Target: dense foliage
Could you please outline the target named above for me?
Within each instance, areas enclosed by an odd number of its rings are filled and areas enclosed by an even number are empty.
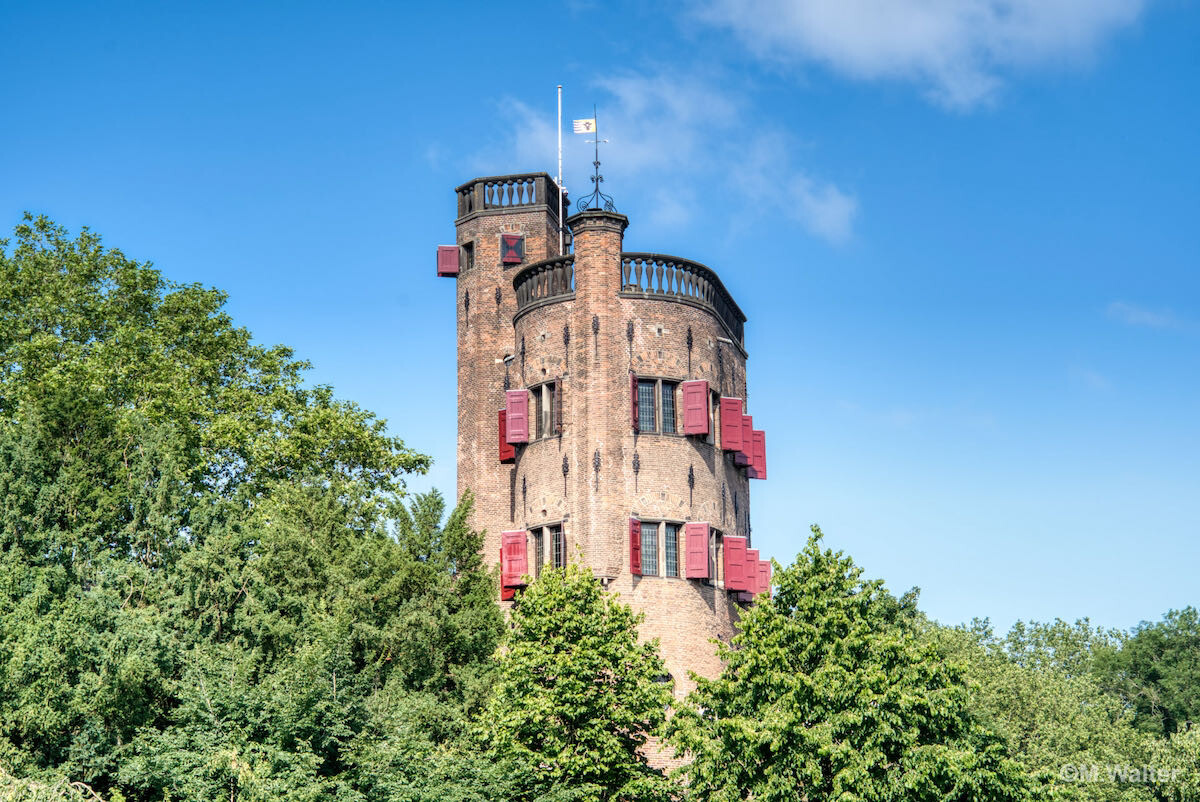
[[[501,662],[501,674],[484,722],[488,755],[518,779],[512,799],[533,800],[549,798],[595,802],[634,802],[669,799],[671,789],[663,775],[649,766],[639,750],[662,723],[673,695],[655,642],[638,643],[637,627],[640,617],[603,590],[590,571],[570,564],[565,570],[549,571],[520,596],[512,615],[511,630]]]
[[[815,532],[795,564],[776,573],[777,591],[744,613],[732,645],[720,648],[727,668],[717,680],[700,679],[691,702],[672,719],[673,741],[693,758],[683,769],[693,799],[795,801],[801,788],[811,800],[1023,800],[1037,798],[1038,786],[1008,757],[1006,743],[973,719],[962,666],[947,662],[932,644],[919,638],[881,582],[866,579],[848,557],[820,548],[820,531]]]
[[[1190,606],[1127,633],[1101,632],[1086,623],[1019,624],[1001,637],[984,622],[950,629],[924,619],[911,592],[899,600],[814,536],[793,564],[776,572],[777,593],[745,611],[720,678],[703,681],[666,727],[692,761],[671,781],[648,765],[643,748],[664,727],[671,691],[654,643],[638,642],[638,618],[581,568],[549,572],[522,593],[507,625],[495,602],[495,578],[480,559],[481,534],[468,528],[469,494],[450,510],[438,493],[406,497],[404,477],[429,465],[371,414],[304,380],[307,365],[283,347],[262,347],[227,317],[219,291],[169,282],[149,265],[133,262],[86,230],[74,238],[45,219],[27,217],[0,249],[0,799],[101,799],[111,802],[326,800],[385,802],[519,800],[884,800],[1029,799],[1197,802],[1200,791],[1200,619]]]
[[[112,799],[410,799],[396,790],[429,785],[430,769],[464,732],[468,717],[485,699],[502,620],[492,600],[494,583],[479,559],[480,536],[465,526],[469,497],[443,523],[444,505],[437,493],[401,503],[404,473],[424,469],[428,461],[385,433],[383,421],[302,381],[306,366],[284,348],[260,348],[221,311],[223,297],[215,291],[170,284],[147,265],[133,263],[86,231],[74,240],[44,219],[26,220],[0,258],[0,763],[17,775],[84,781]]]

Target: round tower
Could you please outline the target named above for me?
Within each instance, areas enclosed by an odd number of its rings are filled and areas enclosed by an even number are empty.
[[[458,188],[458,490],[475,494],[474,526],[485,531],[485,556],[502,566],[502,600],[549,568],[572,560],[589,566],[608,588],[645,615],[641,635],[657,639],[679,697],[693,687],[687,671],[714,677],[721,670],[712,639],[729,639],[740,607],[769,586],[768,568],[750,544],[749,479],[766,477],[765,437],[747,413],[745,317],[713,270],[695,261],[661,254],[624,251],[623,239],[629,220],[613,211],[589,208],[565,220],[574,248],[560,253],[555,184],[545,173],[477,179]],[[495,187],[531,186],[518,203]]]

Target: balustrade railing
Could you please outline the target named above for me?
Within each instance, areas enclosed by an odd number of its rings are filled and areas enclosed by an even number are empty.
[[[558,213],[558,188],[553,179],[546,173],[533,173],[479,178],[458,187],[456,191],[458,200],[458,217],[463,217],[474,212],[492,209],[508,209],[525,206],[547,205],[556,218]]]
[[[518,314],[538,302],[549,299],[574,296],[575,287],[574,254],[530,264],[514,276],[513,281],[516,297]]]
[[[714,272],[702,264],[672,256],[646,253],[622,253],[621,291],[625,294],[640,294],[651,297],[677,298],[697,303],[710,308],[722,322],[733,339],[740,345],[744,345],[744,325],[746,318]]]

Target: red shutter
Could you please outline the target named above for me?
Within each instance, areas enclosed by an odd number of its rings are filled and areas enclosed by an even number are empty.
[[[751,594],[757,594],[759,551],[756,549],[747,549],[744,567],[746,591]]]
[[[502,409],[498,411],[498,425],[499,461],[502,463],[511,463],[515,461],[515,446],[507,441],[507,410]]]
[[[501,234],[501,262],[504,264],[518,264],[524,261],[524,236],[517,234]]]
[[[708,403],[709,393],[707,381],[690,381],[681,383],[684,411],[684,426],[683,433],[687,435],[705,435],[709,433],[709,422]]]
[[[752,430],[752,440],[751,465],[753,469],[753,478],[762,479],[767,479],[767,474],[765,452],[765,432],[762,430]]]
[[[525,584],[523,577],[528,573],[526,554],[526,531],[506,531],[501,533],[501,570],[502,578],[501,583],[503,587],[518,587]]]
[[[721,449],[728,451],[739,451],[741,447],[741,432],[742,400],[737,398],[730,398],[722,397],[720,401],[721,433]]]
[[[500,590],[500,597],[502,601],[508,601],[515,598],[515,588],[505,587],[502,582]],[[501,545],[500,554],[500,560],[503,571],[504,559],[504,549]]]
[[[507,412],[506,417],[506,443],[525,443],[529,441],[528,391],[523,389],[506,391]]]
[[[630,569],[632,574],[636,576],[642,576],[641,551],[641,522],[636,519],[630,519],[629,526],[629,541]]]
[[[640,432],[638,409],[638,381],[636,375],[630,372],[631,396],[631,416],[632,428],[635,433]]]
[[[751,465],[750,452],[752,448],[752,416],[748,415],[741,415],[741,440],[739,449],[735,454],[735,464],[745,466]]]
[[[746,537],[726,536],[724,540],[724,552],[725,586],[726,590],[741,591],[747,590],[745,573]]]
[[[709,579],[709,543],[710,535],[708,523],[700,522],[690,522],[685,524],[686,554],[686,569],[685,576],[689,579]]]
[[[459,258],[460,250],[458,246],[437,246],[437,276],[442,277],[454,277],[458,275],[459,271]]]
[[[769,591],[770,581],[770,572],[771,568],[769,560],[761,560],[758,564],[758,593],[765,593]]]
[[[773,568],[771,562],[768,560],[763,563],[765,591],[770,598],[773,594],[771,588],[771,580],[773,572]]]

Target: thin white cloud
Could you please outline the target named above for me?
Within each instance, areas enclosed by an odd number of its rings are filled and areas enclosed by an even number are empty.
[[[731,31],[754,55],[784,64],[817,63],[854,79],[911,81],[921,85],[933,99],[949,107],[966,108],[991,100],[1009,73],[1056,63],[1085,63],[1108,38],[1137,20],[1149,0],[709,0],[696,7],[696,19]]]
[[[607,157],[602,151],[607,187],[636,184],[655,187],[651,223],[675,228],[694,222],[695,210],[705,208],[697,199],[727,192],[756,208],[796,222],[813,235],[834,243],[850,239],[858,207],[853,194],[796,163],[794,154],[801,150],[792,133],[766,128],[750,106],[747,95],[728,86],[720,77],[659,71],[646,74],[629,73],[601,80],[595,85],[608,100],[602,104],[599,121],[600,137],[609,140]],[[543,169],[553,160],[556,143],[552,116],[513,100],[503,103],[511,112],[510,141],[476,159],[478,167],[502,161],[516,169]],[[585,163],[586,138],[567,135],[564,143],[568,168]],[[577,199],[591,191],[589,180],[567,169],[572,198]]]
[[[1155,310],[1122,301],[1114,301],[1107,306],[1107,313],[1110,318],[1117,320],[1128,325],[1164,329],[1184,329],[1184,323],[1169,310]]]
[[[1094,390],[1101,391],[1110,389],[1112,385],[1110,380],[1102,374],[1092,369],[1080,366],[1072,366],[1068,371],[1071,378],[1081,383]]]

